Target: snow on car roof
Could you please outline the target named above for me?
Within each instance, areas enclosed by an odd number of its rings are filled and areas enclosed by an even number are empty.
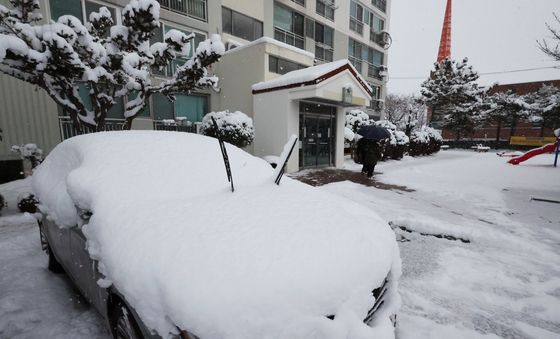
[[[228,151],[236,187],[235,193],[230,193],[217,140],[193,134],[169,132],[126,131],[98,133],[71,138],[58,145],[38,168],[33,177],[33,187],[41,202],[41,210],[60,225],[70,226],[78,221],[76,205],[93,213],[87,225],[82,226],[90,256],[99,261],[99,270],[106,278],[101,284],[113,284],[137,312],[148,327],[165,337],[179,326],[205,339],[220,338],[392,338],[393,328],[388,320],[370,328],[361,322],[374,302],[371,291],[382,283],[390,270],[394,278],[400,274],[400,261],[394,235],[385,221],[369,210],[350,201],[316,189],[286,177],[279,186],[273,184],[273,170],[266,162],[228,144]],[[395,294],[385,301],[388,312],[395,312],[399,299]],[[335,321],[324,317],[336,313]]]

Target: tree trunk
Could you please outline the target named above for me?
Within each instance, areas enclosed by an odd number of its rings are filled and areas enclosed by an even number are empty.
[[[545,125],[546,123],[544,119],[543,120],[541,123],[540,136],[540,137],[544,137],[544,133]]]
[[[498,120],[497,128],[496,133],[497,133],[496,138],[496,142],[499,142],[500,141],[501,127],[501,120]]]
[[[516,131],[517,118],[514,118],[512,121],[510,132],[510,140],[512,136],[513,137]]]

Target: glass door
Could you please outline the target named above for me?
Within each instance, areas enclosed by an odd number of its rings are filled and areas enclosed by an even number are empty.
[[[335,140],[334,129],[336,122],[335,114],[337,109],[331,106],[302,103],[300,117],[300,139],[302,142],[302,148],[300,151],[300,168],[326,167],[334,165]]]

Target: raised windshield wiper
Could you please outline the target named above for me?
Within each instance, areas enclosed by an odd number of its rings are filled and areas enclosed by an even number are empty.
[[[223,138],[221,130],[220,130],[216,121],[214,117],[213,116],[211,117],[213,124],[213,125],[216,131],[216,135],[218,139],[225,167],[228,180],[231,184],[231,191],[234,192],[234,187],[230,164],[229,159]]]

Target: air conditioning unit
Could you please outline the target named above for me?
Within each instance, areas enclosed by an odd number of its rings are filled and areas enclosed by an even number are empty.
[[[385,31],[381,31],[383,32],[376,33],[375,40],[375,42],[382,46],[383,46],[383,48],[387,49],[391,46],[392,40],[392,39],[389,33]]]

